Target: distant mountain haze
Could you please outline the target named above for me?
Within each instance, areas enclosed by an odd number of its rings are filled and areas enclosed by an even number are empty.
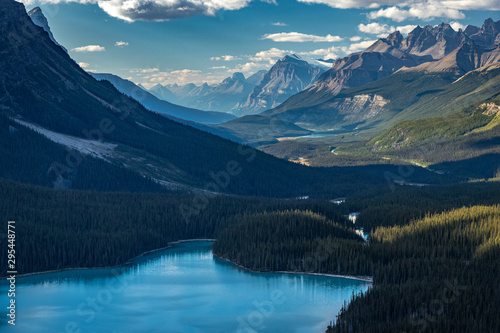
[[[256,86],[245,100],[237,104],[233,109],[234,114],[255,114],[267,109],[278,106],[290,97],[302,91],[312,85],[316,80],[325,70],[321,67],[314,66],[303,60],[298,55],[287,55],[276,63],[265,75],[259,85]]]
[[[184,107],[170,103],[156,97],[148,91],[141,88],[130,81],[121,78],[115,75],[109,74],[89,73],[98,80],[106,80],[112,83],[118,91],[131,97],[138,101],[149,110],[158,112],[178,118],[203,124],[216,124],[235,119],[235,116],[228,113],[208,111],[203,111]]]
[[[280,104],[293,95],[311,86],[320,75],[327,69],[323,66],[311,64],[296,55],[289,55],[281,59],[267,71],[262,70],[257,72],[246,79],[242,73],[234,73],[232,77],[227,78],[217,85],[211,86],[205,84],[198,86],[191,84],[180,86],[176,84],[168,85],[159,84],[148,90],[157,97],[170,102],[203,110],[213,110],[230,112],[237,116],[256,114]]]

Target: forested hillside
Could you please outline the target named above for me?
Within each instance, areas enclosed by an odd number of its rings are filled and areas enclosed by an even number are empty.
[[[97,81],[87,73],[62,49],[53,43],[43,29],[33,24],[22,4],[11,0],[0,2],[0,31],[9,31],[0,35],[0,47],[3,51],[0,61],[3,91],[0,97],[1,135],[8,140],[0,146],[18,161],[33,159],[29,163],[3,164],[0,170],[0,177],[49,186],[55,181],[50,173],[53,162],[59,166],[58,181],[70,188],[129,190],[126,186],[100,186],[99,182],[106,180],[98,176],[93,162],[81,162],[88,155],[101,159],[102,173],[110,179],[117,168],[126,169],[118,171],[117,179],[134,178],[129,171],[134,172],[139,178],[144,177],[174,188],[192,189],[235,194],[275,197],[293,197],[314,192],[347,191],[356,190],[359,173],[348,170],[313,170],[281,160],[171,120],[159,114],[146,110],[140,103],[121,93],[108,81]],[[46,158],[40,151],[30,156],[33,146],[46,149],[51,156]],[[380,178],[365,176],[366,183],[379,184]],[[34,128],[38,133],[15,130],[26,127]],[[155,185],[136,185],[146,191]],[[80,186],[72,187],[75,176],[78,181]],[[69,151],[63,157],[62,148]]]
[[[262,213],[234,217],[234,222],[227,228],[221,231],[217,236],[218,241],[214,245],[214,254],[250,269],[260,271],[285,271],[367,275],[373,275],[373,267],[370,260],[366,256],[360,255],[363,251],[363,239],[354,233],[354,228],[345,226],[344,219],[339,216],[333,221],[310,211],[282,211],[273,213]]]
[[[107,193],[87,191],[56,190],[0,180],[0,215],[7,220],[16,221],[16,253],[18,273],[27,273],[64,268],[85,267],[101,267],[122,264],[141,253],[165,247],[173,240],[196,238],[217,238],[218,231],[238,220],[233,216],[296,209],[309,210],[335,220],[339,219],[337,208],[328,203],[299,200],[274,200],[243,197],[221,196],[200,196],[173,194]],[[0,263],[4,269],[1,276],[5,274],[7,256],[2,256]],[[0,230],[6,235],[7,223]],[[4,244],[5,238],[1,238],[0,243]]]
[[[500,291],[498,287],[498,278],[500,271],[500,206],[477,206],[455,210],[450,212],[426,217],[403,227],[380,228],[373,233],[371,244],[374,262],[377,268],[374,277],[374,287],[363,295],[357,297],[341,312],[335,325],[327,330],[328,333],[339,332],[498,332],[500,328],[500,318],[497,311],[500,306]]]

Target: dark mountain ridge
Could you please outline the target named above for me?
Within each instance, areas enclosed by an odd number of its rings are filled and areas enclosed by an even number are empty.
[[[60,170],[59,176],[70,180],[73,175],[86,173],[85,158],[97,158],[103,173],[111,167],[130,171],[163,186],[249,195],[291,197],[314,191],[349,191],[359,175],[356,171],[344,169],[312,169],[284,161],[235,143],[178,123],[156,113],[147,110],[138,102],[119,92],[108,81],[97,81],[87,73],[60,48],[51,41],[47,33],[32,23],[23,5],[12,0],[0,0],[0,82],[2,89],[0,96],[0,114],[8,123],[2,129],[7,136],[16,142],[22,138],[8,133],[16,133],[16,127],[27,128],[37,138],[49,139],[50,147],[68,149],[66,160],[56,160]],[[51,171],[43,168],[32,169],[27,165],[5,164],[0,174],[16,181],[21,170],[32,172],[43,178]],[[93,176],[88,174],[80,181],[85,183],[87,189],[98,189]],[[366,183],[383,181],[377,177],[365,177]],[[25,151],[21,149],[10,153],[24,158]],[[30,144],[20,145],[29,153]],[[2,149],[10,149],[9,144],[2,143]],[[33,159],[34,165],[47,165]],[[323,184],[337,184],[327,188]]]

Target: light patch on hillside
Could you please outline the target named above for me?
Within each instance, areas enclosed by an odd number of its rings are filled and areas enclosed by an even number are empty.
[[[390,101],[377,94],[374,95],[362,94],[351,97],[338,99],[331,103],[328,103],[327,108],[330,108],[338,110],[339,114],[345,115],[345,120],[351,120],[360,121],[372,118],[386,110],[385,107]]]
[[[33,130],[54,142],[75,150],[85,155],[88,155],[108,161],[107,157],[113,157],[113,153],[117,145],[103,142],[84,139],[71,136],[51,131],[37,125],[16,119],[12,119],[22,125]]]
[[[483,111],[482,114],[485,115],[491,116],[500,114],[500,106],[494,103],[484,103],[479,106],[479,109]]]

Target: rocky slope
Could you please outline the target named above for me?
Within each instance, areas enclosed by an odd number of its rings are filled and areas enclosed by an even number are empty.
[[[292,97],[277,108],[263,112],[262,115],[273,117],[310,129],[340,128],[349,124],[356,128],[363,123],[374,122],[380,127],[397,114],[414,117],[420,117],[430,114],[434,105],[431,99],[434,94],[439,94],[443,87],[451,84],[462,76],[477,69],[497,63],[500,59],[500,50],[498,46],[500,21],[495,22],[488,18],[481,28],[468,27],[465,31],[454,31],[447,23],[436,26],[417,27],[405,39],[397,31],[384,39],[380,39],[365,51],[337,60],[331,69],[322,75],[312,87]],[[354,101],[366,101],[363,107],[352,107]],[[469,88],[474,89],[474,84],[481,85],[482,80],[478,79]],[[381,96],[385,102],[381,105],[377,96]]]
[[[230,111],[239,101],[250,93],[255,86],[248,82],[242,73],[237,72],[233,74],[233,76],[225,79],[218,85],[213,87],[207,91],[198,98],[187,104],[188,106],[205,110],[215,110]]]
[[[49,24],[40,7],[36,7],[31,10],[27,13],[30,17],[34,24],[44,29],[44,31],[48,33],[49,37],[54,43],[62,48],[67,52],[67,49],[65,48],[56,41],[51,31]]]
[[[289,197],[307,191],[320,180],[324,184],[328,182],[344,181],[346,172],[340,170],[336,173],[308,169],[238,145],[232,142],[178,123],[156,113],[147,110],[135,100],[121,93],[108,81],[98,81],[88,74],[59,47],[52,42],[47,33],[32,23],[23,5],[13,0],[0,0],[0,83],[2,90],[0,97],[0,113],[1,133],[0,150],[4,156],[15,156],[17,163],[0,163],[0,177],[23,181],[25,173],[31,175],[29,179],[46,177],[56,172],[56,184],[71,183],[73,176],[87,189],[99,189],[94,184],[105,178],[111,183],[124,181],[115,170],[125,170],[139,178],[170,188],[200,190],[215,181],[209,174],[226,173],[230,160],[234,172],[235,165],[244,170],[238,177],[231,177],[227,184],[209,190],[244,195],[281,196]],[[88,158],[96,161],[92,169],[88,169]],[[43,141],[45,147],[32,148]],[[101,152],[91,147],[102,147]],[[45,185],[50,179],[44,182],[33,181]],[[46,155],[55,157],[47,160]],[[360,177],[352,175],[349,179]]]
[[[322,67],[313,66],[296,55],[287,55],[276,63],[265,75],[259,85],[257,85],[246,99],[236,105],[233,109],[233,113],[238,115],[247,114],[254,114],[277,106],[293,95],[298,93],[311,86],[324,71]]]

